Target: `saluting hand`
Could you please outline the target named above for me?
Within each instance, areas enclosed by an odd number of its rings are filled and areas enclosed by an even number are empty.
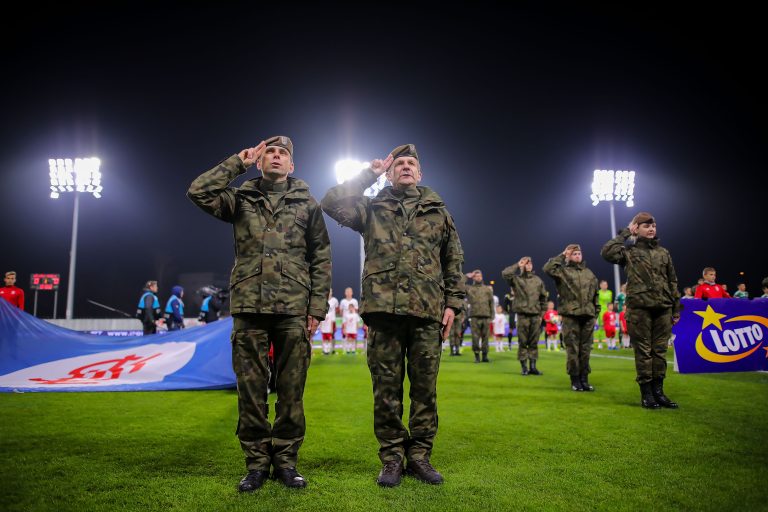
[[[244,149],[237,154],[242,160],[245,167],[249,167],[259,160],[264,152],[266,147],[266,141],[261,141],[256,147]]]
[[[391,165],[394,159],[391,153],[384,159],[376,159],[371,162],[370,166],[375,175],[379,176],[385,172]]]
[[[520,259],[518,263],[518,266],[522,267],[527,264],[528,260],[529,259],[524,257]]]
[[[637,235],[638,229],[638,224],[636,223],[630,222],[629,226],[628,224],[628,228],[629,230],[631,235]]]

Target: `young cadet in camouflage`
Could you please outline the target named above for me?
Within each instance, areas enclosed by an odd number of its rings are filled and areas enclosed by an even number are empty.
[[[536,368],[536,362],[538,358],[538,342],[541,330],[542,316],[547,307],[548,295],[542,280],[533,273],[533,266],[531,258],[526,256],[520,259],[518,263],[511,265],[503,270],[502,276],[513,289],[515,297],[514,310],[517,314],[518,350],[518,356],[522,369],[522,375],[539,375],[543,374]],[[525,363],[527,359],[530,363],[530,371]]]
[[[591,371],[590,358],[593,342],[593,330],[597,313],[599,309],[598,280],[591,270],[586,267],[580,246],[576,244],[569,244],[562,253],[549,259],[542,270],[555,281],[560,301],[558,309],[563,319],[562,328],[567,357],[566,369],[571,381],[571,390],[576,391],[594,391],[594,387],[589,384],[588,376]]]
[[[483,275],[479,269],[465,275],[473,281],[466,289],[469,306],[470,327],[472,335],[472,345],[476,363],[481,362],[480,354],[482,351],[482,362],[489,362],[488,356],[489,342],[489,324],[495,313],[495,310],[492,290],[483,282]]]
[[[669,252],[659,244],[655,219],[650,213],[641,212],[634,217],[627,228],[603,246],[601,254],[607,261],[624,266],[627,276],[627,296],[625,317],[630,338],[634,349],[637,377],[641,392],[641,406],[656,409],[660,407],[677,408],[677,404],[666,396],[663,389],[663,381],[666,375],[666,354],[673,324],[677,322],[681,308],[678,281]]]
[[[366,256],[362,282],[361,315],[369,327],[367,359],[373,385],[374,403],[374,431],[380,445],[379,456],[384,465],[377,479],[379,485],[392,487],[399,484],[403,471],[403,461],[407,459],[407,472],[417,478],[432,484],[442,483],[443,478],[429,463],[438,424],[436,397],[436,385],[443,340],[448,338],[456,313],[461,309],[465,295],[462,274],[463,252],[453,220],[441,198],[429,188],[416,186],[421,179],[421,167],[415,147],[410,144],[395,148],[386,159],[374,161],[356,177],[330,190],[321,202],[323,210],[342,225],[352,228],[363,236]],[[403,384],[406,371],[410,382],[410,413],[408,429],[403,425]],[[376,197],[368,198],[362,193],[385,172],[392,186],[381,190]]]
[[[466,315],[466,305],[462,304],[461,310],[456,313],[450,335],[450,340],[451,356],[461,356],[461,348],[463,340],[463,335],[465,327],[464,322]]]
[[[231,295],[233,367],[237,378],[239,418],[237,433],[245,456],[248,473],[240,482],[239,491],[249,492],[261,487],[269,474],[270,466],[274,467],[273,477],[289,487],[306,487],[306,481],[295,469],[299,451],[305,435],[303,395],[311,353],[310,337],[326,314],[331,278],[330,242],[321,210],[304,181],[289,176],[293,171],[293,145],[288,137],[273,137],[226,159],[193,181],[187,194],[194,203],[208,213],[233,225],[236,257],[230,280]],[[274,423],[271,427],[268,420],[268,354],[271,342],[274,346],[277,392]],[[264,177],[249,180],[237,189],[227,185],[255,163]]]

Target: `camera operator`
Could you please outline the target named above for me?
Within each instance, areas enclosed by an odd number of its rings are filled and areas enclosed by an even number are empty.
[[[199,322],[207,324],[219,320],[223,306],[227,294],[220,289],[212,286],[206,286],[196,292],[204,297],[198,318]]]

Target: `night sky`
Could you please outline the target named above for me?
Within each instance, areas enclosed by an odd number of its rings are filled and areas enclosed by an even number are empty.
[[[339,158],[381,159],[398,144],[415,143],[420,154],[425,184],[439,192],[455,217],[465,252],[465,272],[480,267],[500,297],[507,291],[500,270],[528,254],[538,269],[569,242],[581,242],[587,265],[613,285],[611,267],[598,256],[602,244],[610,238],[609,205],[592,206],[589,197],[593,169],[631,169],[637,171],[636,208],[617,205],[617,222],[621,228],[641,209],[655,214],[662,244],[670,249],[682,286],[695,283],[704,266],[714,266],[732,291],[744,271],[750,295],[760,296],[760,280],[768,274],[765,255],[766,149],[765,57],[760,18],[753,12],[674,12],[649,4],[630,12],[594,7],[500,10],[490,5],[417,11],[404,5],[377,4],[354,11],[273,3],[276,8],[106,8],[94,6],[31,12],[6,20],[3,35],[2,125],[0,160],[1,271],[16,270],[25,290],[32,272],[60,273],[66,283],[72,223],[73,196],[49,199],[48,157],[99,156],[105,191],[102,198],[81,197],[75,305],[75,317],[115,316],[87,303],[88,298],[132,313],[146,279],[160,279],[162,301],[182,273],[205,272],[227,275],[233,263],[231,227],[199,211],[184,195],[191,181],[223,159],[272,135],[290,135],[295,145],[295,176],[307,181],[318,201],[335,182],[333,166]],[[333,246],[335,296],[349,285],[359,289],[359,236],[326,218]],[[40,298],[40,315],[50,316],[52,300],[49,294]],[[59,295],[59,317],[64,315],[66,288]]]

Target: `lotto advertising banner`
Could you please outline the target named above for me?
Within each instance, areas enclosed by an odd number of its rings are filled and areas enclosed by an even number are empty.
[[[235,388],[235,377],[232,369],[230,337],[232,322],[230,318],[207,325],[161,335],[114,338],[84,334],[59,327],[38,319],[13,307],[4,300],[0,300],[0,392],[26,391],[129,391],[211,389]]]
[[[707,301],[692,299],[681,301],[684,307],[680,320],[672,329],[675,336],[674,345],[677,368],[680,373],[699,373],[736,372],[768,370],[768,299],[745,300],[741,299],[711,299]]]

